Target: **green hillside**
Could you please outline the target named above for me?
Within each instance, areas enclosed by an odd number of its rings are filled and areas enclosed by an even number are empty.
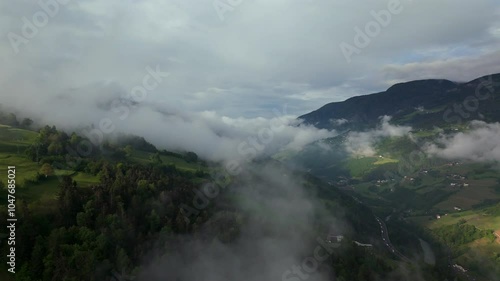
[[[0,166],[4,175],[8,166],[16,166],[16,215],[19,219],[16,239],[23,242],[16,246],[16,280],[102,280],[117,271],[133,275],[142,274],[141,261],[146,253],[153,250],[151,242],[160,243],[167,250],[180,246],[177,237],[186,234],[203,237],[204,241],[220,241],[231,246],[238,239],[246,222],[255,221],[263,233],[258,235],[273,235],[280,227],[293,229],[302,233],[305,244],[327,236],[333,219],[343,220],[346,240],[324,265],[339,271],[339,276],[351,280],[360,280],[382,278],[389,272],[397,271],[402,261],[391,253],[379,242],[368,252],[358,248],[353,241],[375,242],[380,240],[379,228],[370,209],[349,196],[307,173],[293,172],[277,161],[266,159],[250,164],[242,175],[216,182],[223,184],[220,195],[202,211],[189,215],[185,208],[193,205],[193,197],[203,184],[211,181],[210,173],[224,171],[219,165],[207,163],[190,152],[174,152],[159,150],[140,137],[128,136],[104,142],[101,147],[94,147],[88,155],[76,155],[71,153],[84,138],[75,133],[68,134],[53,127],[46,126],[37,130],[1,125]],[[287,186],[279,182],[296,182],[295,178],[300,180],[307,198],[318,198],[315,213],[305,221],[298,220],[286,223],[289,218],[273,211],[276,202],[297,196],[286,191]],[[0,219],[6,220],[7,191],[3,182],[0,194]],[[271,198],[268,203],[248,196],[248,188],[256,188],[263,198]],[[424,273],[431,279],[438,281],[442,275],[437,270]],[[270,170],[276,171],[271,178],[262,177]],[[11,275],[0,275],[3,280],[13,280]],[[4,255],[1,268],[2,274],[6,271]],[[2,252],[8,246],[2,242]],[[0,239],[6,238],[0,232]]]
[[[414,128],[431,129],[436,126],[444,129],[459,125],[475,119],[481,119],[487,122],[500,122],[500,114],[498,110],[500,106],[500,90],[496,86],[500,81],[500,74],[494,74],[463,83],[457,83],[445,80],[421,80],[397,84],[383,92],[354,97],[342,102],[329,103],[319,109],[299,117],[307,123],[317,127],[341,130],[363,130],[375,127],[378,123],[378,118],[385,115],[392,116],[395,123],[414,126]],[[473,100],[476,105],[472,108],[463,103],[467,100]],[[331,120],[347,120],[341,125],[337,125]],[[465,112],[460,114],[454,105],[460,105]],[[480,111],[481,116],[477,115]]]

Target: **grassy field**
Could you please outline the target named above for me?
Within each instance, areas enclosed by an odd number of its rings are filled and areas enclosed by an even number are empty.
[[[471,242],[462,246],[455,252],[456,256],[453,257],[455,262],[466,267],[468,270],[472,271],[485,279],[478,278],[477,280],[495,280],[481,274],[487,271],[492,272],[497,271],[497,274],[500,273],[500,239],[493,240],[490,238],[485,237]],[[429,229],[436,229],[448,225],[454,225],[458,223],[462,220],[466,220],[466,224],[473,225],[479,229],[484,230],[500,230],[500,216],[492,215],[488,212],[489,208],[480,209],[448,214],[440,219],[436,219],[430,216],[410,217],[411,221]]]
[[[460,212],[447,215],[438,220],[431,220],[425,219],[429,217],[422,217],[414,218],[414,221],[430,229],[437,228],[444,225],[449,225],[458,223],[459,221],[463,219],[467,221],[467,223],[475,226],[480,229],[500,230],[500,216],[493,216],[481,210],[471,210],[469,211]]]
[[[6,182],[7,166],[16,166],[16,181],[19,186],[25,186],[25,179],[33,178],[41,167],[36,163],[32,162],[28,159],[24,157],[24,151],[33,141],[38,133],[32,131],[14,128],[0,124],[0,181]],[[38,186],[30,187],[19,187],[16,191],[16,197],[20,200],[25,200],[28,202],[32,200],[37,200],[41,206],[53,206],[53,204],[41,203],[40,199],[53,201],[58,189],[58,184],[54,183],[54,179],[44,182]],[[3,264],[0,268],[0,280],[15,280],[14,275],[7,272],[7,267]],[[0,191],[0,205],[5,205],[7,202],[6,192]]]
[[[380,158],[374,163],[372,164],[377,165],[382,165],[390,163],[398,163],[399,161],[400,160],[388,158],[384,157],[385,158]]]
[[[0,178],[4,183],[6,182],[7,168],[9,166],[16,166],[16,183],[19,185],[24,185],[26,180],[26,179],[30,179],[34,177],[41,167],[36,163],[28,160],[28,159],[21,155],[16,154],[0,153]]]
[[[37,134],[37,133],[33,131],[15,128],[8,126],[4,125],[0,125],[0,152],[15,153],[23,152],[34,140]]]
[[[15,140],[16,141],[23,142],[29,144],[32,142],[37,135],[37,132],[29,130],[24,129],[14,128],[10,126],[0,124],[0,140],[2,141],[6,141],[11,142]]]
[[[186,171],[195,172],[198,170],[206,171],[208,169],[198,163],[190,163],[181,158],[170,156],[160,155],[163,164],[171,164],[175,165],[177,169]],[[153,154],[153,153],[141,151],[133,151],[130,158],[135,161],[142,164],[146,164],[151,162],[150,158]]]
[[[99,178],[89,174],[67,170],[55,170],[55,175],[41,180],[35,184],[27,181],[35,178],[41,167],[42,166],[25,157],[24,152],[33,142],[37,136],[37,132],[14,128],[0,124],[0,180],[6,184],[7,166],[16,166],[16,197],[31,204],[44,205],[50,205],[56,198],[59,189],[60,177],[66,175],[70,175],[80,186],[84,188],[99,182]],[[173,164],[180,170],[194,172],[198,170],[208,170],[199,163],[190,163],[179,157],[162,155],[161,159],[164,164]],[[130,159],[139,163],[146,164],[151,162],[150,157],[152,153],[141,151],[134,151]],[[0,205],[6,204],[7,195],[4,189],[0,194]]]
[[[444,105],[440,107],[438,107],[429,109],[425,109],[421,111],[415,111],[400,118],[396,123],[399,124],[403,124],[406,122],[410,121],[418,115],[423,115],[431,113],[439,112],[445,109]]]
[[[99,183],[99,178],[96,176],[80,172],[76,172],[72,177],[81,187],[85,187],[90,185]]]
[[[19,129],[4,125],[0,125],[0,175],[6,175],[7,166],[16,166],[17,173],[16,178],[19,184],[24,184],[25,179],[33,177],[40,168],[37,164],[30,161],[24,157],[24,151],[33,141],[38,133],[32,131]],[[5,177],[0,176],[0,180]]]
[[[53,202],[57,199],[57,195],[59,191],[59,187],[61,182],[58,176],[51,176],[36,183],[30,183],[23,186],[17,186],[15,195],[18,200],[22,200],[27,202],[30,204],[38,204],[40,203],[49,204]],[[55,171],[60,176],[65,175],[72,175],[73,180],[77,182],[80,187],[85,188],[91,185],[99,182],[98,177],[83,173],[76,173],[72,171]],[[7,193],[4,191],[0,193],[0,205],[5,205],[7,201]]]
[[[345,167],[349,170],[351,175],[353,178],[357,178],[361,177],[374,167],[374,163],[378,162],[378,158],[374,157],[364,157],[362,158],[353,158],[349,159],[345,165]]]

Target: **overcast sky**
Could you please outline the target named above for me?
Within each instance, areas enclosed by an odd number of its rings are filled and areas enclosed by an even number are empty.
[[[461,81],[500,71],[500,2],[496,0],[417,0],[401,0],[399,10],[369,43],[351,56],[348,63],[340,47],[342,42],[355,46],[356,26],[363,30],[373,18],[372,11],[387,10],[389,0],[340,1],[336,0],[220,0],[214,1],[156,0],[63,1],[45,24],[40,4],[32,0],[0,1],[0,64],[0,103],[32,109],[43,103],[53,104],[54,99],[73,96],[75,106],[86,105],[88,99],[108,100],[127,93],[147,75],[146,66],[171,73],[142,102],[159,105],[177,112],[214,112],[219,116],[238,118],[273,117],[272,109],[287,105],[288,115],[302,115],[331,101],[340,101],[352,96],[384,90],[394,82],[425,78],[444,78]],[[40,26],[31,39],[23,35],[23,16]]]

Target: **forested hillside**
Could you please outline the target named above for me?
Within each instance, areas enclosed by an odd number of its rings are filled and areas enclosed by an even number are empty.
[[[186,280],[201,277],[187,270],[194,265],[184,264],[182,268],[173,268],[168,271],[156,265],[165,259],[175,259],[183,255],[204,255],[220,248],[238,252],[249,247],[248,253],[238,257],[243,264],[235,265],[228,270],[237,272],[248,265],[252,268],[251,259],[260,259],[257,264],[266,264],[261,247],[271,240],[276,244],[283,258],[301,257],[306,258],[318,242],[329,243],[327,237],[332,231],[346,237],[340,247],[330,254],[317,272],[318,276],[337,276],[346,280],[377,280],[385,275],[394,278],[401,275],[400,262],[380,244],[379,228],[370,210],[336,189],[305,173],[295,173],[270,159],[250,163],[240,175],[230,177],[219,164],[205,162],[191,152],[171,152],[158,149],[140,137],[128,136],[107,140],[100,145],[91,145],[81,154],[81,143],[91,143],[79,134],[63,132],[54,127],[31,128],[32,124],[12,122],[0,128],[0,160],[3,174],[7,166],[15,166],[17,183],[15,197],[17,223],[15,275],[2,275],[3,280],[50,280],[107,280],[112,277],[121,280],[161,280],[166,276]],[[352,242],[373,243],[373,248],[367,252]],[[424,274],[435,280],[446,272],[429,271]],[[0,196],[2,205],[8,201],[5,181]],[[218,191],[213,196],[200,195],[208,186]],[[8,213],[5,204],[0,211],[0,219],[6,221]],[[4,252],[9,249],[4,235],[1,246]],[[2,256],[2,265],[8,264],[6,257]],[[231,261],[223,255],[222,264]],[[277,269],[285,265],[280,262],[275,265]],[[277,273],[266,272],[266,277]],[[188,245],[197,244],[194,250]]]

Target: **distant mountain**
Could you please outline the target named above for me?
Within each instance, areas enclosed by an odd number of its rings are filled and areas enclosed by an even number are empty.
[[[307,123],[320,128],[337,129],[364,129],[374,127],[378,124],[380,116],[388,115],[393,117],[392,123],[410,125],[416,128],[426,128],[434,126],[441,126],[447,124],[455,124],[476,119],[480,119],[489,122],[500,121],[500,74],[494,74],[485,76],[466,83],[458,83],[446,80],[420,80],[397,84],[383,92],[354,97],[342,102],[335,102],[327,104],[319,109],[299,117]]]
[[[479,133],[470,122],[474,120],[482,120],[488,123],[500,122],[500,74],[495,74],[464,83],[458,83],[445,80],[421,80],[397,84],[383,92],[354,97],[342,102],[331,103],[300,117],[304,122],[320,128],[336,129],[336,136],[309,144],[300,151],[283,151],[273,156],[288,166],[306,171],[336,187],[368,207],[376,214],[383,217],[389,228],[402,227],[397,231],[385,229],[392,237],[399,231],[416,234],[415,241],[430,240],[433,249],[445,249],[446,255],[435,259],[448,268],[457,263],[466,270],[469,280],[499,280],[490,276],[500,276],[500,261],[489,254],[492,249],[500,250],[500,246],[495,242],[494,231],[500,228],[500,224],[497,220],[500,208],[500,175],[497,160],[471,160],[457,154],[454,160],[428,152],[428,145],[451,146],[441,141],[453,135],[456,151],[465,151],[472,146],[483,147],[478,154],[493,154],[498,144],[498,138],[494,130],[484,130]],[[410,248],[425,255],[424,244],[399,242],[396,247],[412,256]],[[494,146],[483,145],[485,136]],[[468,146],[465,136],[474,137]],[[452,269],[459,277],[464,271]],[[475,266],[475,260],[481,260],[481,267]],[[473,251],[474,258],[467,257]],[[390,115],[392,119],[382,118]]]

